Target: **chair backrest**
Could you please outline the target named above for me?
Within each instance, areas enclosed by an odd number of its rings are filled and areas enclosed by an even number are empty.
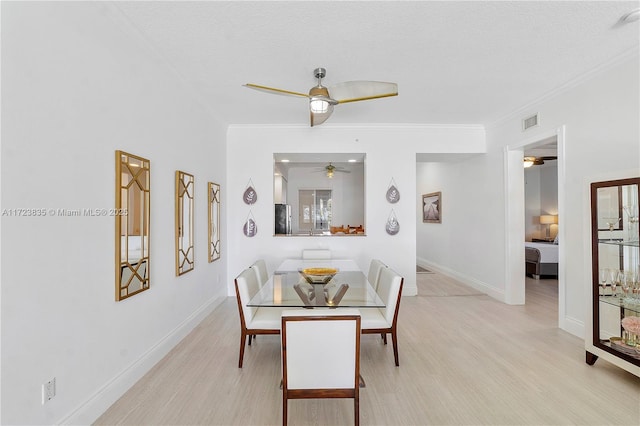
[[[258,280],[259,286],[261,287],[265,284],[269,277],[268,272],[265,261],[262,259],[258,259],[251,267],[255,269],[254,270],[256,273]]]
[[[374,289],[377,289],[379,278],[380,272],[382,268],[388,267],[378,259],[371,259],[370,265],[368,273],[367,278],[369,282]]]
[[[257,308],[253,307],[248,307],[247,304],[252,297],[259,291],[259,286],[255,269],[249,268],[244,270],[241,274],[236,277],[235,282],[237,301],[241,319],[242,325],[246,327],[246,324],[250,323],[254,315]]]
[[[397,320],[397,316],[403,283],[403,278],[390,268],[381,268],[379,277],[377,293],[385,304],[385,308],[381,309],[386,321],[390,324]]]
[[[283,390],[354,389],[359,389],[360,315],[358,309],[314,309],[312,310],[295,310],[283,311],[281,332],[282,348]]]
[[[302,258],[305,259],[329,259],[331,258],[331,254],[330,250],[326,249],[306,249],[302,251]]]

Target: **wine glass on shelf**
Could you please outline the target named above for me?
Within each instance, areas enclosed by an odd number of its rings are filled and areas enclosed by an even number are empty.
[[[609,271],[609,284],[610,282],[612,292],[612,296],[616,294],[613,293],[615,293],[614,288],[615,290],[616,285],[619,281],[620,270],[613,268],[612,267]]]
[[[625,276],[625,280],[628,284],[629,288],[630,297],[638,297],[637,292],[640,291],[635,289],[640,289],[640,282],[637,281],[640,279],[640,274],[636,271],[629,271]],[[638,303],[637,299],[635,302]]]
[[[636,227],[639,221],[638,204],[631,205],[627,205],[623,207],[624,210],[628,217],[629,225],[629,241],[635,241],[637,237]]]
[[[636,272],[635,277],[630,281],[632,281],[631,290],[630,290],[632,299],[633,298],[633,303],[640,303],[640,272]]]
[[[605,297],[606,283],[610,276],[610,272],[609,268],[601,268],[600,271],[600,277],[599,282],[601,289],[601,295]]]
[[[614,269],[611,275],[611,286],[612,296],[616,296],[616,290],[618,286],[621,286],[621,284],[624,280],[625,275],[623,270],[616,270]]]
[[[623,301],[628,298],[631,290],[632,290],[634,283],[634,274],[632,273],[627,273],[629,274],[624,274],[621,283],[621,287],[623,294]]]
[[[607,221],[606,223],[610,232],[610,241],[613,241],[613,231],[615,226],[620,222],[621,218],[607,218],[606,217]]]

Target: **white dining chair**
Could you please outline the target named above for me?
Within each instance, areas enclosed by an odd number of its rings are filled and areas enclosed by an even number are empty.
[[[355,309],[314,309],[284,311],[281,318],[283,417],[283,426],[288,424],[288,400],[293,399],[324,398],[354,398],[354,425],[359,425],[359,373],[361,321],[359,311]]]
[[[370,265],[367,276],[367,279],[373,288],[377,291],[378,281],[381,269],[387,267],[387,265],[377,259],[371,259]]]
[[[362,334],[382,334],[384,343],[387,344],[387,334],[391,334],[394,353],[395,366],[399,366],[398,346],[397,335],[397,323],[403,284],[403,278],[389,267],[381,269],[378,281],[378,288],[377,293],[385,304],[385,308],[370,308],[361,310],[362,326]]]
[[[306,260],[326,260],[331,259],[331,254],[330,250],[326,249],[304,249],[302,252],[302,258]]]
[[[262,287],[268,281],[269,277],[268,270],[264,259],[259,259],[251,266],[255,271],[257,275],[259,286]]]
[[[275,308],[271,307],[267,308],[248,307],[247,304],[259,287],[255,270],[252,268],[248,268],[235,278],[235,288],[241,327],[240,350],[238,367],[242,369],[245,344],[248,338],[249,347],[251,344],[251,337],[260,334],[280,334],[280,321],[282,309]]]

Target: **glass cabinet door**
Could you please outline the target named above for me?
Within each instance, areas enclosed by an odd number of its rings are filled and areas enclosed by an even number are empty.
[[[632,363],[640,366],[640,236],[638,208],[640,177],[620,180],[591,183],[592,260],[593,298],[593,345]],[[592,364],[598,359],[594,354],[587,353],[587,363]]]

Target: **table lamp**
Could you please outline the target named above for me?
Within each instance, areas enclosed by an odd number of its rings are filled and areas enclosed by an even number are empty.
[[[558,222],[558,216],[556,215],[541,215],[539,218],[540,224],[545,225],[547,225],[546,232],[546,238],[550,238],[550,226],[553,224],[557,224]]]

